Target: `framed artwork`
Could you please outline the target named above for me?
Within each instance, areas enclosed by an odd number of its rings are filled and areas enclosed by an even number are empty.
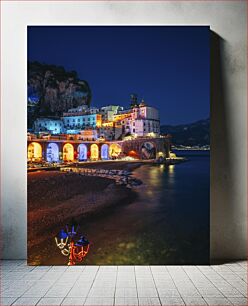
[[[209,26],[28,26],[27,99],[27,167],[28,201],[28,264],[33,265],[128,265],[209,264],[210,208],[210,32]]]

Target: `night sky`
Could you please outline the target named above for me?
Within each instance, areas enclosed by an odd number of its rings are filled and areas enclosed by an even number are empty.
[[[178,124],[189,123],[209,117],[209,91],[210,85],[209,64],[209,27],[189,26],[185,27],[177,26],[173,27],[163,26],[143,26],[95,27],[83,26],[79,27],[28,26],[28,60],[32,61],[36,60],[42,63],[64,66],[66,70],[76,70],[80,78],[88,81],[92,91],[92,106],[102,106],[110,104],[128,106],[131,93],[137,93],[139,98],[144,98],[147,104],[159,108],[161,124]]]

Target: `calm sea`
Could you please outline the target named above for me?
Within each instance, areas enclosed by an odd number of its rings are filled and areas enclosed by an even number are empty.
[[[131,204],[118,206],[106,214],[97,217],[85,226],[86,233],[90,235],[94,245],[85,263],[90,264],[205,264],[209,262],[209,224],[210,202],[210,151],[176,151],[176,155],[188,157],[188,161],[180,164],[167,166],[161,165],[154,166],[144,165],[134,170],[133,176],[142,180],[143,184],[135,189],[138,194],[137,200]]]

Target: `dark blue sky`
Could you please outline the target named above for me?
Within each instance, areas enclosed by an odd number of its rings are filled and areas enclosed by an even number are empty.
[[[177,26],[173,27],[165,26],[126,26],[112,27],[84,26],[78,27],[70,26],[28,26],[28,59],[50,64],[61,65],[67,70],[76,70],[80,78],[88,81],[93,93],[92,106],[101,106],[109,104],[116,104],[128,106],[131,93],[137,93],[140,99],[144,98],[146,103],[159,109],[162,124],[175,124],[188,123],[209,117],[210,89],[209,27],[189,26],[185,27]]]

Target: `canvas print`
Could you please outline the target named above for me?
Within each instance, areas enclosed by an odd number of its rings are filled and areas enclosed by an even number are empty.
[[[209,44],[210,30],[208,26],[29,26],[27,30],[28,38],[27,77],[27,134],[28,264],[35,265],[128,265],[209,264],[210,162],[210,48]]]

